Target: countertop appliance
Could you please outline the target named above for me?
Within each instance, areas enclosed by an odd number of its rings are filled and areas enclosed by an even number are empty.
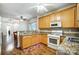
[[[50,23],[50,27],[61,27],[61,21],[53,21]]]

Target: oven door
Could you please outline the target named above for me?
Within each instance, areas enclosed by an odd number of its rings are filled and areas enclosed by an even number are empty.
[[[49,37],[48,40],[48,44],[55,45],[53,46],[58,46],[60,42],[60,38],[56,37]]]

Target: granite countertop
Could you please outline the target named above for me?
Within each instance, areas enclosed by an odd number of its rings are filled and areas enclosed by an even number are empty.
[[[22,35],[25,36],[36,35],[42,34],[40,35],[49,34],[45,32],[23,32],[19,34],[22,36]]]
[[[68,42],[65,38],[63,42],[59,47],[58,46],[59,52],[63,52],[70,55],[75,55],[79,54],[78,50],[79,52],[79,44],[74,42],[75,43]]]

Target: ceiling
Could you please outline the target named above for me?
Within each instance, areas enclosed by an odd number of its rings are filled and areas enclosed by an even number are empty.
[[[36,3],[0,3],[0,16],[4,17],[15,18],[20,18],[20,16],[22,16],[27,19],[31,19],[37,16],[42,15],[48,12],[50,12],[57,9],[62,8],[66,6],[73,4],[71,3],[38,3],[40,4]],[[40,5],[44,7],[45,7],[46,11],[42,10],[38,12],[39,7],[36,6],[39,6]]]

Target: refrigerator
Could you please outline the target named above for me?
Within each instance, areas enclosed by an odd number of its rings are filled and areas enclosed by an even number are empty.
[[[1,48],[1,54],[4,55],[11,54],[12,49],[13,51],[14,45],[14,40],[13,36],[12,27],[10,23],[8,23],[2,22],[1,27],[1,46],[0,44]]]

